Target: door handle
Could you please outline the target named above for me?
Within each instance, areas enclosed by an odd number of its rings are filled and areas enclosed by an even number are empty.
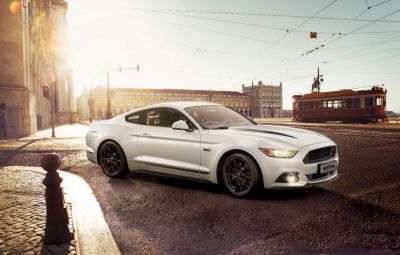
[[[139,136],[149,136],[149,134],[147,133],[139,133]]]

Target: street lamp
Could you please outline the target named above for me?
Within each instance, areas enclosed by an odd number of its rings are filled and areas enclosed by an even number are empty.
[[[108,71],[107,72],[107,106],[106,119],[108,119],[112,118],[111,104],[110,89],[110,72],[117,71],[121,72],[127,70],[135,70],[139,71],[139,65],[135,65],[137,66],[133,68],[123,68],[120,66],[116,69],[112,69]]]

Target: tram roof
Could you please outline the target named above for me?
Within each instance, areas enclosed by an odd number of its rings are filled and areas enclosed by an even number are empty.
[[[386,92],[383,88],[379,87],[373,87],[372,89],[368,90],[360,90],[356,91],[349,89],[336,91],[322,92],[314,92],[307,94],[301,95],[297,95],[293,96],[294,98],[301,99],[315,99],[341,97],[353,96],[357,96],[371,94],[386,94]]]

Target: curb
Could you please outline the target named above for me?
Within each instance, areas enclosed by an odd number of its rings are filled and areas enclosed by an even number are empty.
[[[75,229],[75,246],[77,254],[82,255],[120,255],[121,253],[104,218],[102,211],[89,185],[80,177],[64,171],[58,170],[59,174],[63,178],[62,187],[63,189],[65,202],[71,204],[72,212],[73,225]],[[18,171],[33,171],[43,174],[47,173],[40,167],[18,166],[7,166],[8,169],[14,169]]]
[[[77,235],[77,249],[81,255],[93,254],[100,255],[117,255],[121,254],[119,249],[104,218],[102,211],[90,187],[81,177],[59,170],[60,175],[63,179],[62,185],[66,202],[71,203],[72,205],[72,215]]]

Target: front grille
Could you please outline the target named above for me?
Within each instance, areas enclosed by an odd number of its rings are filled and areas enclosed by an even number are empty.
[[[327,147],[321,148],[314,150],[310,151],[303,160],[304,163],[306,164],[318,162],[322,161],[335,157],[336,153],[336,146],[331,146]]]
[[[332,174],[333,171],[330,172],[324,173],[322,173],[308,174],[305,176],[309,179],[308,180],[318,179]]]

